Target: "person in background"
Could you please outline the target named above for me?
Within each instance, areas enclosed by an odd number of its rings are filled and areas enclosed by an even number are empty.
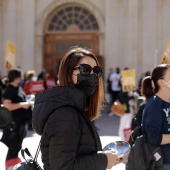
[[[111,83],[112,97],[112,105],[117,99],[117,97],[119,93],[121,90],[120,79],[121,77],[120,68],[117,67],[115,72],[114,72],[110,75],[110,79],[109,77]]]
[[[138,87],[137,91],[140,96],[141,94],[141,87],[143,78],[144,78],[151,75],[150,71],[147,71],[143,74],[142,75],[138,83]]]
[[[120,121],[119,125],[118,134],[121,138],[121,140],[125,140],[124,130],[129,128],[131,127],[132,117],[133,119],[134,105],[134,92],[132,90],[126,91],[122,91],[122,87],[121,86],[121,90],[118,95],[117,98],[120,103],[124,105],[125,110],[125,114],[120,117]],[[129,68],[125,67],[127,68],[124,68],[124,70],[128,70]],[[120,84],[122,84],[121,81]]]
[[[37,77],[37,81],[42,80],[44,80],[46,72],[46,69],[44,67],[43,70],[39,73]]]
[[[92,52],[83,48],[74,48],[69,51],[66,54],[62,59],[59,71],[59,86],[38,94],[36,97],[33,113],[33,127],[38,134],[42,135],[41,142],[42,161],[44,165],[44,170],[65,170],[70,169],[83,170],[87,169],[90,170],[104,170],[109,169],[121,162],[125,159],[119,159],[115,151],[109,151],[103,152],[102,150],[100,138],[94,126],[93,122],[99,115],[99,113],[103,99],[104,93],[102,77],[102,69],[99,65],[98,60]]]
[[[143,97],[144,95],[145,99],[141,104],[140,103],[139,110],[137,112],[136,116],[132,119],[132,123],[131,128],[133,131],[137,126],[141,126],[142,120],[142,116],[143,110],[147,102],[153,95],[154,94],[152,90],[153,90],[152,87],[151,80],[151,76],[146,76],[148,77],[144,77],[142,81],[141,88],[141,93]]]
[[[107,80],[107,91],[109,95],[109,104],[112,105],[113,104],[112,93],[112,82],[110,81],[110,77],[113,72],[113,69],[111,68],[109,68],[109,72]]]
[[[19,86],[23,87],[26,80],[26,74],[23,72],[21,72],[21,79],[19,83]]]
[[[18,85],[21,79],[21,71],[15,69],[9,71],[8,76],[9,84],[5,90],[3,97],[3,103],[6,108],[12,112],[13,121],[14,125],[13,127],[9,127],[3,130],[3,134],[1,140],[8,148],[8,151],[6,159],[6,170],[11,170],[15,164],[19,163],[21,161],[19,157],[18,159],[18,154],[21,148],[22,142],[26,134],[25,126],[27,122],[28,118],[28,114],[31,114],[31,110],[30,105],[29,103],[25,102],[25,94],[21,87]]]
[[[30,70],[28,71],[27,71],[26,75],[26,79],[23,85],[23,89],[25,93],[27,96],[27,97],[31,95],[32,93],[32,82],[36,82],[37,78],[36,79],[36,74],[34,70]],[[32,125],[32,114],[29,114],[28,129],[29,130],[33,131],[31,130],[33,130]]]
[[[160,146],[162,152],[163,160],[163,166],[161,167],[156,167],[155,170],[169,170],[170,168],[170,111],[170,65],[168,64],[162,64],[155,67],[152,72],[150,82],[150,87],[154,93],[154,95],[150,98],[146,104],[143,112],[142,125],[142,132],[147,138],[148,142],[152,145]]]
[[[28,72],[27,70],[26,76],[26,80],[23,85],[23,89],[26,95],[28,95],[32,94],[32,90],[31,92],[32,88],[31,90],[32,84],[33,81],[34,83],[37,79],[36,78],[36,74],[34,70],[29,70]]]
[[[123,92],[121,91],[118,95],[118,101],[122,104],[124,104],[125,112],[125,114],[120,117],[120,121],[119,125],[118,134],[120,136],[121,140],[125,140],[124,131],[124,130],[129,128],[131,127],[132,117],[133,119],[134,105],[134,98],[133,91]]]
[[[47,76],[48,78],[49,74],[46,70],[44,67],[43,69],[39,75],[38,74],[37,81],[41,81],[41,79],[44,83],[44,89],[47,89],[46,78]]]

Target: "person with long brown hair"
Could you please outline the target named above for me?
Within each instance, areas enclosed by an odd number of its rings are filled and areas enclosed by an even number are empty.
[[[100,170],[110,169],[113,166],[123,161],[123,159],[119,159],[114,151],[102,152],[101,142],[98,134],[94,126],[93,122],[99,115],[104,95],[102,77],[102,69],[99,65],[98,60],[92,52],[83,48],[74,48],[67,52],[62,60],[59,71],[59,86],[45,91],[36,95],[35,104],[33,114],[33,127],[38,134],[42,135],[41,140],[42,161],[44,165],[44,170],[67,170],[65,169],[83,170],[87,169]]]

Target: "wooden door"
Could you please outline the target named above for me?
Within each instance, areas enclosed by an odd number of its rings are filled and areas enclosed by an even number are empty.
[[[49,34],[44,37],[44,66],[51,76],[54,76],[58,74],[58,71],[61,60],[66,52],[73,47],[77,46],[81,47],[85,47],[91,49],[92,49],[96,56],[99,56],[99,42],[98,35],[95,33],[77,33],[73,34],[69,33],[61,34],[63,33],[59,34]],[[100,62],[102,61],[100,58]]]

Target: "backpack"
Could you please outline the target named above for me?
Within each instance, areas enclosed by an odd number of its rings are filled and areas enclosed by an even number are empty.
[[[137,126],[132,132],[130,136],[129,143],[131,146],[131,150],[129,154],[128,161],[126,165],[126,170],[154,170],[156,166],[157,167],[162,167],[163,163],[163,159],[161,150],[159,146],[154,146],[149,143],[145,135],[142,135],[141,126]]]
[[[25,162],[22,162],[16,165],[15,164],[14,170],[42,170],[42,169],[39,165],[37,161],[37,159],[40,149],[40,142],[38,147],[34,159],[27,148],[21,150],[21,154],[22,156],[25,160]],[[27,159],[25,158],[25,153],[26,153],[28,157],[29,155],[29,159]]]

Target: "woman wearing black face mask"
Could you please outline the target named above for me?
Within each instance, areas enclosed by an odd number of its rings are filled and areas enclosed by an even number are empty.
[[[33,114],[33,126],[36,132],[41,135],[41,144],[42,160],[44,164],[44,170],[63,170],[67,169],[80,170],[104,170],[113,166],[121,162],[114,151],[106,152],[100,152],[102,149],[100,139],[96,131],[92,122],[94,120],[99,116],[99,111],[102,103],[103,97],[102,70],[95,56],[88,50],[81,48],[76,48],[69,51],[62,60],[59,72],[59,82],[60,86],[45,91],[36,95],[35,104]]]

